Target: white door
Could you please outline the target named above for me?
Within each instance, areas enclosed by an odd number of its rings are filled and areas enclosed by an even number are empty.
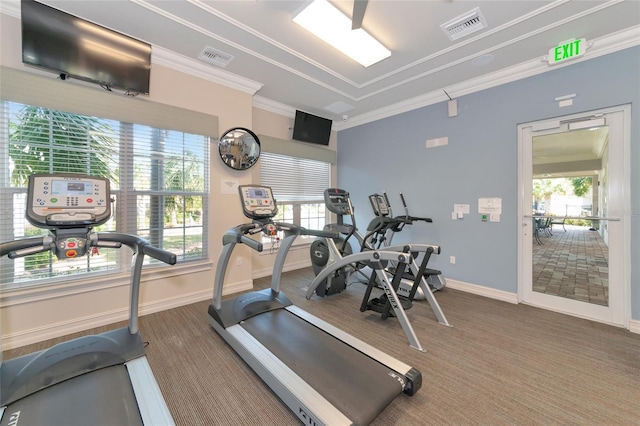
[[[629,219],[630,205],[629,190],[630,186],[629,173],[630,107],[623,106],[526,124],[518,125],[519,159],[519,216],[518,297],[521,302],[556,311],[601,322],[628,327],[630,312],[630,241]],[[608,288],[608,293],[594,302],[585,297],[571,297],[561,291],[555,291],[535,285],[534,262],[539,262],[538,250],[546,244],[551,248],[557,238],[567,237],[561,226],[555,226],[551,234],[536,227],[536,223],[544,223],[540,216],[551,216],[542,202],[535,216],[533,203],[534,185],[534,167],[538,174],[544,170],[564,170],[568,176],[588,167],[593,178],[594,204],[591,210],[574,211],[567,206],[565,213],[555,214],[553,221],[557,222],[559,217],[580,218],[588,217],[592,224],[590,237],[598,239],[606,254],[606,265],[599,270],[604,272],[604,277],[598,277]],[[606,133],[607,137],[604,143],[594,144],[592,140],[584,140],[585,145],[591,143],[591,154],[596,153],[597,161],[584,152],[585,157],[577,157],[578,153],[571,154],[569,145],[560,147],[566,140],[576,139],[578,132],[587,135],[592,132]],[[563,263],[558,254],[550,249],[545,255],[556,259],[548,259],[556,268]],[[534,159],[535,153],[545,146],[548,150]],[[553,173],[545,173],[539,176],[553,176]],[[581,278],[586,282],[594,278]],[[562,271],[550,272],[561,275]],[[559,146],[553,147],[554,140]],[[554,148],[567,149],[562,151]]]

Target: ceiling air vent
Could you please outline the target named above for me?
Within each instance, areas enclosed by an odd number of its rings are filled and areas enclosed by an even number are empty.
[[[203,50],[198,57],[198,59],[204,62],[223,68],[227,66],[230,61],[235,57],[231,55],[208,46],[206,46]]]
[[[465,14],[451,20],[446,23],[441,25],[441,27],[451,41],[456,40],[487,27],[486,21],[479,8],[477,6],[476,8]]]

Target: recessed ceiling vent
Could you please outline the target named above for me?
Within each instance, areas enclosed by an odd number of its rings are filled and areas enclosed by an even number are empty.
[[[204,62],[223,68],[227,66],[230,61],[235,57],[229,54],[213,48],[207,45],[203,50],[198,57],[198,59]]]
[[[477,7],[465,14],[451,20],[446,23],[441,25],[441,27],[451,41],[456,40],[478,31],[487,27],[486,21],[479,8]]]

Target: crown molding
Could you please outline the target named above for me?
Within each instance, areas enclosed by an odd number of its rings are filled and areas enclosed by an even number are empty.
[[[159,46],[152,45],[152,63],[159,65],[218,84],[252,95],[258,92],[263,86],[263,84],[214,67],[195,59],[181,55]],[[20,19],[20,2],[16,0],[0,0],[0,13],[8,15]]]
[[[152,63],[170,68],[185,74],[190,75],[246,93],[254,95],[263,87],[263,84],[214,67],[214,66],[203,63],[195,59],[186,56],[180,55],[167,49],[157,46],[152,46]]]
[[[264,97],[256,94],[253,98],[253,107],[275,113],[284,116],[291,118],[294,118],[296,109],[293,107]]]
[[[445,88],[452,97],[458,97],[558,69],[621,50],[640,45],[640,26],[636,26],[590,41],[591,45],[584,57],[551,67],[544,61],[545,57],[539,57],[505,69],[461,82]],[[262,88],[263,84],[214,67],[192,58],[181,55],[158,46],[152,46],[152,62],[159,65],[252,95],[254,107],[265,110],[288,117],[294,117],[295,113],[294,107],[260,96],[255,94]],[[363,114],[351,117],[346,121],[334,121],[333,129],[338,131],[361,125],[441,102],[448,100],[441,90],[437,90]],[[20,2],[15,0],[0,0],[0,12],[13,17],[20,18]]]
[[[558,69],[632,47],[640,45],[640,26],[636,26],[593,40],[591,46],[582,58],[553,66],[549,66],[544,57],[540,57],[523,63],[453,85],[446,87],[448,93],[455,98],[522,79]],[[334,130],[338,131],[361,125],[448,100],[441,90],[437,90],[380,109],[356,116],[351,117],[345,122],[334,121]]]

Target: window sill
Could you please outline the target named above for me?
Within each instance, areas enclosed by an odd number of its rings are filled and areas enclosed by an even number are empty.
[[[97,275],[70,283],[63,283],[48,285],[40,285],[29,287],[4,290],[0,293],[0,307],[4,307],[75,295],[105,289],[126,286],[130,286],[130,273],[125,273]],[[213,261],[206,260],[179,263],[173,266],[157,265],[144,266],[141,279],[141,283],[197,272],[206,271],[212,271]]]

